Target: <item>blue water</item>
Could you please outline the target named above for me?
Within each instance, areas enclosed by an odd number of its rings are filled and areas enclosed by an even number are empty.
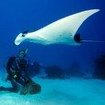
[[[78,61],[82,63],[85,69],[88,67],[90,68],[92,61],[97,55],[104,54],[105,52],[104,43],[86,43],[82,45],[79,47],[66,46],[60,45],[50,46],[46,47],[38,45],[27,43],[21,44],[23,45],[17,46],[13,45],[13,42],[15,38],[19,33],[25,31],[23,30],[27,30],[31,31],[36,30],[57,20],[64,17],[81,11],[95,8],[99,8],[101,12],[99,12],[88,19],[83,24],[78,31],[82,36],[85,39],[101,40],[105,40],[104,29],[105,20],[104,22],[105,15],[104,10],[104,6],[105,0],[101,1],[93,0],[95,1],[89,0],[84,0],[86,1],[80,0],[55,0],[51,1],[47,0],[20,0],[16,1],[12,0],[3,0],[1,1],[0,2],[0,36],[1,34],[0,43],[1,41],[0,48],[1,54],[0,64],[4,63],[7,58],[12,55],[16,53],[20,47],[27,46],[29,47],[29,56],[32,58],[37,60],[38,62],[43,63],[46,65],[52,64],[56,64],[60,66],[67,67],[68,67],[71,62]]]
[[[94,68],[94,60],[99,56],[103,54],[105,54],[105,43],[84,43],[80,46],[57,45],[52,45],[46,46],[30,43],[23,43],[16,47],[13,43],[17,35],[25,30],[33,31],[41,28],[59,19],[72,14],[85,10],[92,9],[100,9],[100,12],[97,13],[92,16],[84,22],[78,31],[81,35],[83,39],[98,40],[100,40],[105,41],[105,31],[104,27],[105,23],[105,0],[16,0],[1,0],[0,3],[0,68],[3,68],[9,56],[14,55],[18,52],[19,49],[28,47],[29,51],[28,52],[28,58],[32,61],[36,61],[45,66],[53,65],[57,65],[62,68],[65,69],[69,68],[71,64],[76,63],[80,65],[82,73],[83,72],[92,72]]]

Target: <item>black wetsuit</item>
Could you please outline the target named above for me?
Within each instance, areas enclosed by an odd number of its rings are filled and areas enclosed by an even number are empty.
[[[23,95],[30,93],[31,94],[35,94],[40,92],[41,90],[41,86],[33,81],[31,79],[28,75],[27,70],[27,65],[28,67],[27,60],[23,59],[20,60],[19,58],[15,57],[10,57],[7,63],[6,68],[8,74],[7,79],[8,80],[11,82],[12,86],[11,88],[2,87],[1,85],[0,90],[1,91],[6,91],[15,92],[19,92],[20,90],[20,94],[24,94]],[[19,85],[23,86],[23,89],[22,90],[18,88],[21,86]]]
[[[18,86],[20,85],[25,86],[31,79],[28,77],[27,72],[27,61],[24,59],[20,60],[15,57],[10,57],[7,63],[6,68],[8,74],[7,79],[8,80],[11,82],[12,86],[12,88],[6,88],[2,87],[2,90],[5,90],[14,92],[18,92]]]

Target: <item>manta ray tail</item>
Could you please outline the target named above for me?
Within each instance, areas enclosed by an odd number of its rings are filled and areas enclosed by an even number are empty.
[[[105,41],[99,40],[83,40],[81,39],[81,35],[79,33],[75,35],[74,38],[75,42],[80,43],[105,43]]]
[[[82,40],[81,42],[93,43],[105,43],[105,41],[95,40]]]

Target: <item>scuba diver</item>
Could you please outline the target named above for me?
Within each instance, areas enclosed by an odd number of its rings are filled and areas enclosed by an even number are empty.
[[[35,94],[40,92],[41,90],[41,86],[33,81],[32,80],[29,76],[27,72],[28,63],[26,59],[25,59],[28,49],[24,49],[19,52],[19,53],[16,57],[14,56],[9,58],[9,59],[6,66],[7,74],[8,74],[7,79],[8,80],[11,82],[12,87],[10,88],[2,87],[1,85],[0,90],[1,91],[7,91],[14,92],[16,93],[20,91],[20,94],[24,94],[24,95],[29,93],[30,94]]]

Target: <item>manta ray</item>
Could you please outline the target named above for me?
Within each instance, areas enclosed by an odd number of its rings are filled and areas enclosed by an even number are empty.
[[[80,35],[81,34],[76,34],[78,30],[85,20],[92,15],[99,11],[99,9],[90,9],[92,10],[87,10],[71,15],[58,20],[38,30],[31,32],[27,32],[27,31],[20,33],[16,38],[14,42],[16,44],[14,45],[18,45],[25,41],[36,43],[44,45],[55,44],[62,44],[73,45],[77,45],[81,43],[82,41]]]

